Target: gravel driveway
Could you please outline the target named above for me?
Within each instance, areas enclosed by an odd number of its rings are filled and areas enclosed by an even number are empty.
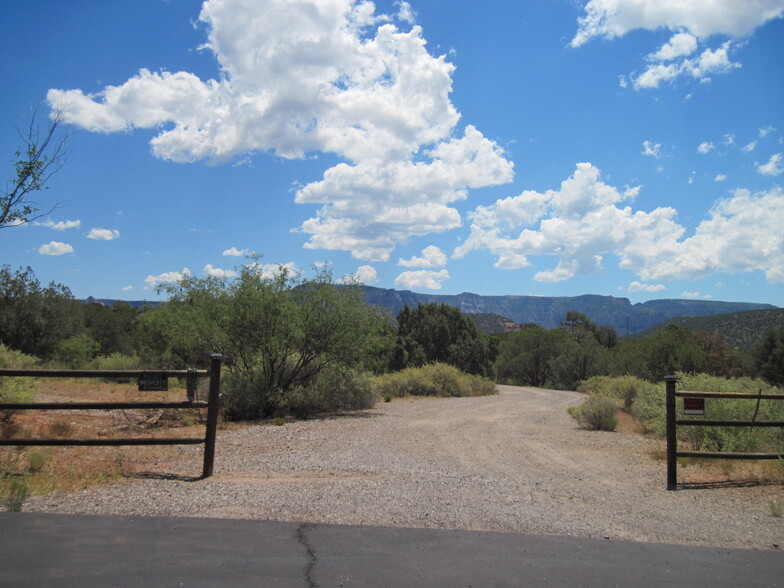
[[[220,433],[217,444],[216,475],[207,480],[147,479],[98,487],[72,494],[56,494],[30,499],[24,510],[67,513],[125,514],[195,516],[347,524],[501,531],[761,549],[784,549],[784,518],[773,517],[767,501],[784,497],[781,486],[722,486],[666,492],[665,461],[651,457],[664,444],[632,434],[580,430],[566,411],[585,397],[571,392],[500,386],[499,396],[445,399],[400,399],[354,415],[289,423],[283,426],[261,425]],[[176,470],[159,463],[155,471],[175,471],[197,476],[201,467],[201,449],[178,446]]]

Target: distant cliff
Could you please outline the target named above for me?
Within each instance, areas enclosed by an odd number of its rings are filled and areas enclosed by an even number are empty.
[[[767,304],[697,300],[664,299],[633,304],[626,298],[596,295],[585,295],[572,297],[506,296],[483,296],[471,293],[452,295],[421,294],[405,290],[386,289],[363,286],[365,301],[375,306],[387,308],[395,315],[406,304],[413,308],[420,303],[442,303],[460,308],[466,314],[494,314],[503,316],[519,324],[534,323],[546,328],[558,327],[569,309],[584,314],[598,325],[614,327],[620,335],[625,335],[628,329],[631,335],[676,317],[691,316],[706,316],[751,310],[774,309],[778,307]]]

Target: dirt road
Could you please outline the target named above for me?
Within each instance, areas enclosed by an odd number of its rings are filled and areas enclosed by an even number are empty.
[[[283,426],[263,425],[222,433],[218,440],[215,477],[202,481],[154,479],[97,488],[75,494],[40,497],[29,502],[29,510],[88,513],[205,516],[347,524],[487,530],[767,549],[784,548],[784,519],[772,516],[767,500],[784,498],[781,487],[720,485],[706,489],[665,490],[665,462],[653,456],[664,448],[659,442],[633,434],[580,430],[566,409],[585,400],[577,393],[501,386],[499,396],[446,399],[399,399],[356,415],[289,423]],[[200,452],[192,448],[177,449],[177,471],[197,475],[200,469]],[[158,471],[171,471],[171,464],[157,464]]]

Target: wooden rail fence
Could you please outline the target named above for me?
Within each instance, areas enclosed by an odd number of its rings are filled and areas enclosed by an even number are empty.
[[[693,399],[703,399],[708,398],[717,399],[784,400],[784,394],[742,394],[684,391],[676,391],[677,376],[672,375],[664,377],[666,388],[666,426],[667,448],[667,490],[677,490],[677,457],[684,457],[718,459],[753,460],[784,459],[784,453],[756,453],[722,452],[677,451],[677,426],[708,426],[731,427],[784,427],[784,422],[778,421],[727,421],[721,420],[677,418],[676,398]]]
[[[137,379],[140,391],[145,389],[144,382],[151,378],[185,378],[188,383],[188,400],[180,402],[53,402],[29,403],[0,403],[0,410],[84,410],[143,409],[180,409],[207,408],[207,415],[204,438],[166,438],[72,439],[0,439],[0,446],[123,446],[204,444],[204,454],[202,479],[213,475],[217,426],[220,407],[220,383],[222,360],[221,354],[211,354],[209,370],[164,370],[152,372],[145,370],[34,370],[0,369],[0,377],[91,378],[116,379]],[[209,378],[208,402],[198,402],[195,397],[196,382],[197,378]]]

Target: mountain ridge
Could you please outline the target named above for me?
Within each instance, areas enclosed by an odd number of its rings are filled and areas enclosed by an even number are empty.
[[[574,296],[554,297],[523,295],[486,296],[468,292],[452,295],[417,293],[410,290],[387,289],[370,286],[361,286],[366,303],[388,309],[394,316],[406,305],[414,307],[421,303],[441,303],[456,307],[466,314],[490,314],[499,315],[519,324],[534,323],[548,329],[557,328],[569,310],[580,312],[597,325],[615,328],[619,335],[635,334],[675,318],[693,316],[699,317],[753,310],[774,309],[779,308],[771,304],[682,299],[660,299],[632,304],[628,298],[591,294]],[[84,303],[95,302],[110,305],[116,302],[125,302],[133,306],[156,306],[158,301],[127,301],[89,297]]]
[[[375,306],[386,308],[394,315],[406,305],[413,307],[420,303],[442,303],[456,307],[466,314],[494,314],[503,316],[519,324],[534,323],[549,329],[559,326],[569,309],[584,314],[596,324],[615,328],[619,334],[634,334],[677,317],[690,316],[706,316],[751,310],[772,309],[779,308],[771,304],[681,299],[660,299],[632,304],[629,298],[590,294],[567,297],[552,297],[521,295],[487,296],[466,292],[455,295],[421,294],[408,290],[387,289],[361,285],[366,302]]]

